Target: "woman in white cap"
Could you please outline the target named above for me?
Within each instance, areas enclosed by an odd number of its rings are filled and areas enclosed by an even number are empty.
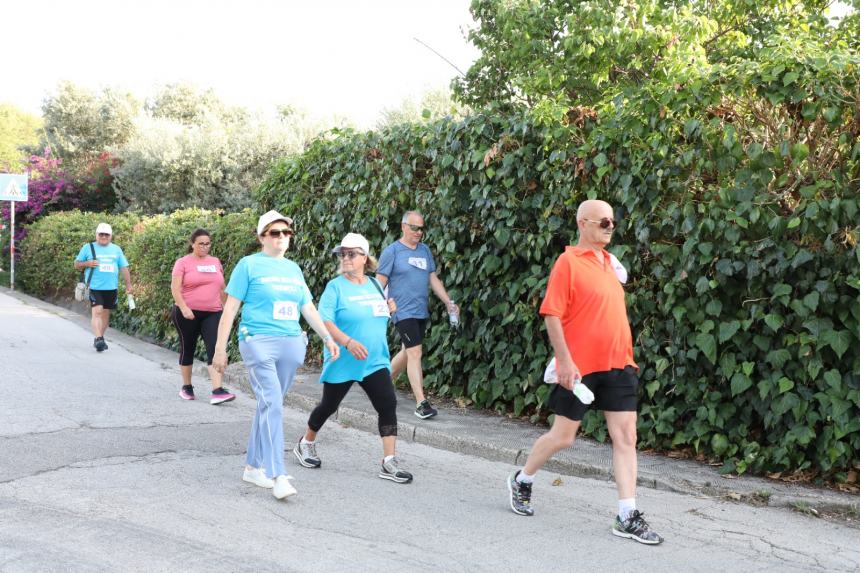
[[[118,307],[118,278],[121,273],[125,283],[127,294],[133,294],[129,265],[122,249],[112,241],[113,236],[111,226],[107,223],[100,223],[96,230],[96,241],[84,244],[75,259],[74,266],[76,270],[82,270],[87,277],[85,281],[89,283],[89,298],[91,305],[91,328],[95,337],[93,345],[98,353],[109,349],[103,337],[109,325],[110,312]]]
[[[335,361],[340,351],[320,318],[300,268],[284,256],[293,235],[292,219],[272,210],[259,217],[256,234],[262,246],[261,252],[242,258],[232,272],[226,291],[227,296],[219,326],[213,365],[222,374],[228,363],[226,347],[235,316],[244,302],[239,329],[239,349],[248,372],[251,385],[257,399],[257,408],[248,445],[243,480],[265,488],[272,488],[274,497],[281,499],[298,493],[289,481],[284,467],[283,400],[293,382],[296,370],[304,362],[307,340],[299,324],[299,316],[303,316],[313,330],[322,338],[327,349]]]
[[[360,234],[348,233],[333,251],[339,259],[339,276],[329,281],[320,300],[320,313],[327,329],[337,343],[347,351],[336,363],[337,356],[326,351],[320,381],[323,385],[323,398],[309,416],[307,430],[294,449],[294,454],[303,467],[320,468],[321,461],[316,452],[316,437],[327,419],[335,412],[353,384],[358,383],[366,393],[378,415],[378,427],[383,445],[383,459],[378,477],[400,483],[410,483],[414,476],[402,468],[395,456],[397,430],[396,397],[390,375],[391,366],[387,338],[387,327],[390,315],[397,310],[393,299],[386,299],[378,282],[364,273],[376,270],[377,262],[370,255],[368,241]]]

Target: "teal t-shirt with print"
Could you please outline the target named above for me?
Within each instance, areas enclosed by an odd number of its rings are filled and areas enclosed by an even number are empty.
[[[327,348],[324,352],[324,362],[319,382],[340,383],[351,381],[360,381],[370,374],[384,368],[390,369],[390,357],[387,339],[387,326],[390,318],[387,303],[369,276],[363,285],[352,283],[343,276],[339,276],[328,283],[320,299],[319,310],[322,320],[333,322],[343,333],[367,347],[368,357],[364,360],[357,360],[345,347],[341,347],[339,358],[333,362]]]
[[[243,340],[251,336],[299,336],[302,332],[299,322],[300,312],[303,305],[312,301],[312,296],[307,286],[302,272],[296,263],[288,259],[272,257],[261,252],[241,259],[232,272],[225,293],[243,302],[238,333],[239,339]]]
[[[99,267],[85,268],[84,281],[88,281],[92,272],[89,288],[93,290],[118,290],[118,281],[119,269],[129,267],[128,262],[121,248],[113,243],[103,246],[94,241],[95,258],[99,263]],[[76,261],[81,262],[93,260],[92,251],[89,243],[83,246],[76,257]]]

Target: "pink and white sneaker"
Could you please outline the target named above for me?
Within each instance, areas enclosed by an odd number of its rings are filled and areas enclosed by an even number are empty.
[[[193,386],[189,385],[184,385],[181,389],[179,395],[181,399],[188,400],[195,400],[194,389],[193,391]]]

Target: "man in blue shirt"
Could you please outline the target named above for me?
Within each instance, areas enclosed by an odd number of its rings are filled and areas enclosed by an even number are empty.
[[[75,260],[74,265],[77,270],[88,269],[85,273],[85,280],[89,280],[90,292],[89,296],[92,309],[91,326],[94,337],[94,348],[101,353],[108,348],[104,340],[104,334],[109,325],[110,311],[117,308],[118,296],[118,275],[122,274],[126,287],[126,294],[134,294],[127,260],[121,248],[112,242],[112,227],[106,223],[99,223],[96,232],[96,241],[83,245]]]
[[[388,285],[389,296],[396,301],[397,309],[393,319],[403,344],[401,349],[391,361],[391,377],[394,381],[405,369],[416,400],[415,415],[423,420],[432,417],[438,413],[426,398],[423,391],[422,344],[426,324],[429,317],[428,308],[429,288],[445,304],[449,313],[459,314],[459,309],[451,300],[443,284],[436,274],[436,266],[432,253],[426,244],[420,241],[424,235],[424,219],[422,214],[416,211],[407,211],[401,221],[402,237],[384,249],[380,258],[376,276],[382,285]]]

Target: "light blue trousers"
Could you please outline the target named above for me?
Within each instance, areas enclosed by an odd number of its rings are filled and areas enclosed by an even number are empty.
[[[284,463],[283,408],[284,398],[292,385],[296,371],[304,361],[307,343],[305,336],[255,336],[239,342],[239,349],[248,372],[251,386],[257,398],[257,407],[247,448],[246,464],[250,466],[264,469],[267,477],[272,478],[286,474]]]

